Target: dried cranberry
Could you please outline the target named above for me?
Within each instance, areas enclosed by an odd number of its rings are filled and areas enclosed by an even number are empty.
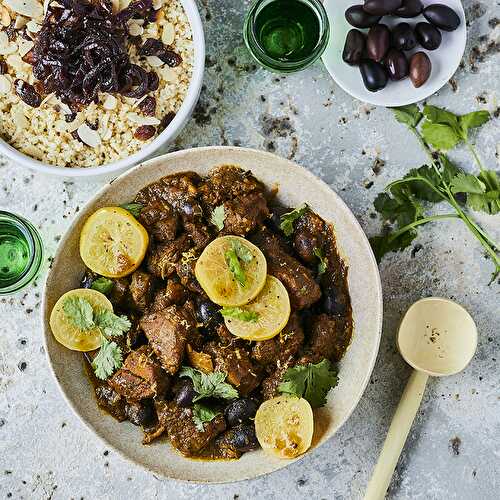
[[[35,108],[40,106],[42,99],[33,86],[19,79],[15,81],[15,89],[18,96],[28,105]]]
[[[182,62],[182,57],[178,54],[173,51],[169,50],[166,50],[164,54],[159,56],[158,56],[162,61],[168,65],[168,66],[173,67],[179,66]]]
[[[150,125],[144,125],[137,128],[134,134],[134,137],[139,140],[144,141],[148,140],[149,139],[154,136],[156,132],[156,128],[154,126]]]
[[[0,75],[2,74],[6,74],[8,72],[8,68],[7,64],[4,60],[0,60]]]
[[[154,116],[155,115],[156,107],[156,100],[153,96],[148,96],[140,102],[138,106],[141,111],[146,115],[150,116]]]
[[[154,71],[150,71],[148,77],[148,86],[149,90],[154,92],[155,91],[159,88],[159,79],[158,74]]]
[[[34,65],[36,61],[35,60],[35,55],[33,49],[32,49],[22,57],[22,60],[26,63],[32,65]]]
[[[160,126],[163,129],[167,128],[168,126],[172,121],[175,118],[176,114],[175,112],[169,112],[162,118]]]
[[[161,41],[153,38],[148,38],[144,43],[138,50],[138,55],[143,56],[156,56],[169,66],[173,67],[177,66],[182,63],[182,57],[173,51],[168,49]]]
[[[38,81],[36,82],[34,82],[33,86],[36,92],[41,96],[45,95],[46,94],[44,86],[42,82]]]

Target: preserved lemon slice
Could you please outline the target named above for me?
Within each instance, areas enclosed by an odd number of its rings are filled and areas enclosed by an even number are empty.
[[[267,270],[267,262],[262,252],[255,245],[241,237],[235,236],[224,236],[214,240],[206,247],[197,261],[195,268],[195,275],[202,288],[214,303],[224,306],[240,306],[246,304],[256,297],[265,285]]]
[[[79,351],[90,351],[96,349],[100,346],[100,332],[98,328],[87,330],[82,330],[76,327],[67,316],[63,308],[65,301],[69,298],[80,298],[84,299],[90,303],[94,309],[102,309],[113,310],[113,306],[106,296],[96,290],[90,289],[77,289],[69,291],[60,297],[52,310],[49,323],[53,334],[57,341],[69,349]]]
[[[312,408],[306,399],[290,396],[281,396],[262,402],[255,416],[255,427],[257,439],[264,450],[280,458],[294,458],[305,452],[311,444],[314,426]]]
[[[130,274],[138,268],[144,257],[148,246],[149,238],[146,229],[125,209],[118,207],[105,207],[98,210],[87,219],[81,232],[80,239],[80,254],[85,265],[93,271],[105,277],[116,278]]]
[[[291,311],[288,293],[281,281],[274,277],[268,275],[264,287],[253,301],[242,307],[227,310],[223,310],[224,320],[227,327],[232,334],[246,340],[259,341],[270,339],[278,334],[284,328],[288,321]]]

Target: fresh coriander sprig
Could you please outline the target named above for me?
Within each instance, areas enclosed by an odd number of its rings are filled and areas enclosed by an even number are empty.
[[[315,247],[313,250],[314,255],[318,258],[319,262],[318,263],[317,269],[318,275],[324,274],[327,268],[328,262],[327,258],[325,256],[323,249]]]
[[[84,332],[98,328],[100,332],[100,349],[92,364],[95,373],[98,378],[104,380],[110,376],[117,369],[121,367],[122,363],[122,353],[120,347],[113,341],[109,341],[109,337],[121,336],[132,327],[128,317],[115,315],[112,311],[103,309],[94,309],[92,305],[87,300],[80,297],[68,297],[63,304],[63,310],[68,320],[75,326]]]
[[[204,430],[204,423],[212,421],[220,412],[211,408],[203,403],[194,403],[192,409],[192,418],[198,431],[203,432]]]
[[[136,218],[138,218],[140,214],[144,207],[141,203],[137,203],[131,202],[132,203],[128,203],[120,205],[120,207],[128,211],[132,215]]]
[[[231,248],[225,252],[224,256],[229,269],[235,278],[242,287],[246,287],[246,274],[244,268],[244,264],[248,264],[254,257],[251,251],[237,240],[231,240]]]
[[[214,397],[215,398],[230,399],[234,399],[238,397],[238,391],[231,385],[225,382],[226,377],[226,373],[217,371],[206,374],[198,370],[188,366],[183,366],[179,372],[178,377],[188,377],[192,380],[194,391],[198,394],[193,398],[193,402],[196,402],[202,399]]]
[[[218,231],[220,231],[224,228],[225,218],[225,212],[224,205],[220,205],[220,206],[215,207],[210,217],[210,221],[213,225],[217,227]]]
[[[456,197],[456,193],[465,193],[468,208],[494,214],[500,212],[500,185],[496,172],[485,170],[469,139],[469,131],[489,121],[489,113],[483,111],[458,115],[434,106],[425,106],[422,113],[416,104],[393,109],[396,119],[407,127],[416,136],[430,160],[430,164],[410,171],[408,175],[388,185],[385,192],[378,195],[373,205],[386,221],[396,224],[395,231],[385,231],[380,235],[370,239],[378,261],[388,252],[401,250],[407,247],[417,235],[416,228],[429,222],[452,218],[460,218],[485,249],[495,266],[495,270],[492,276],[492,282],[500,272],[500,260],[498,254],[498,245],[465,211]],[[461,142],[466,143],[481,171],[478,176],[466,173],[456,166],[443,154],[435,154],[428,144],[442,150],[450,149]],[[436,203],[446,201],[454,209],[453,213],[426,216],[423,202]]]
[[[280,228],[286,236],[290,236],[294,230],[294,222],[298,219],[309,209],[308,205],[304,203],[304,204],[298,207],[291,211],[281,215],[280,220]]]
[[[221,315],[225,317],[237,319],[241,321],[248,322],[256,323],[260,315],[254,311],[246,310],[240,307],[225,307],[220,310]]]
[[[105,277],[100,277],[93,281],[91,288],[100,292],[106,295],[110,293],[113,288],[114,284],[113,280],[110,279]]]

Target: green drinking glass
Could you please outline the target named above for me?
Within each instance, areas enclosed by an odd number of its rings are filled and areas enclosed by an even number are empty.
[[[258,63],[270,70],[279,73],[290,73],[302,70],[314,63],[322,54],[326,47],[329,37],[329,24],[327,14],[320,0],[257,0],[252,6],[246,15],[243,33],[246,46]]]
[[[0,296],[13,294],[21,290],[35,279],[41,267],[43,256],[43,246],[41,238],[35,227],[28,221],[21,216],[0,210]]]

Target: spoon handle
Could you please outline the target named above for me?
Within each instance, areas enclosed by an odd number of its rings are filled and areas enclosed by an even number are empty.
[[[411,375],[403,393],[389,428],[387,436],[377,463],[367,489],[364,500],[383,500],[390,483],[392,476],[410,430],[423,396],[428,378],[427,374],[414,370]]]

